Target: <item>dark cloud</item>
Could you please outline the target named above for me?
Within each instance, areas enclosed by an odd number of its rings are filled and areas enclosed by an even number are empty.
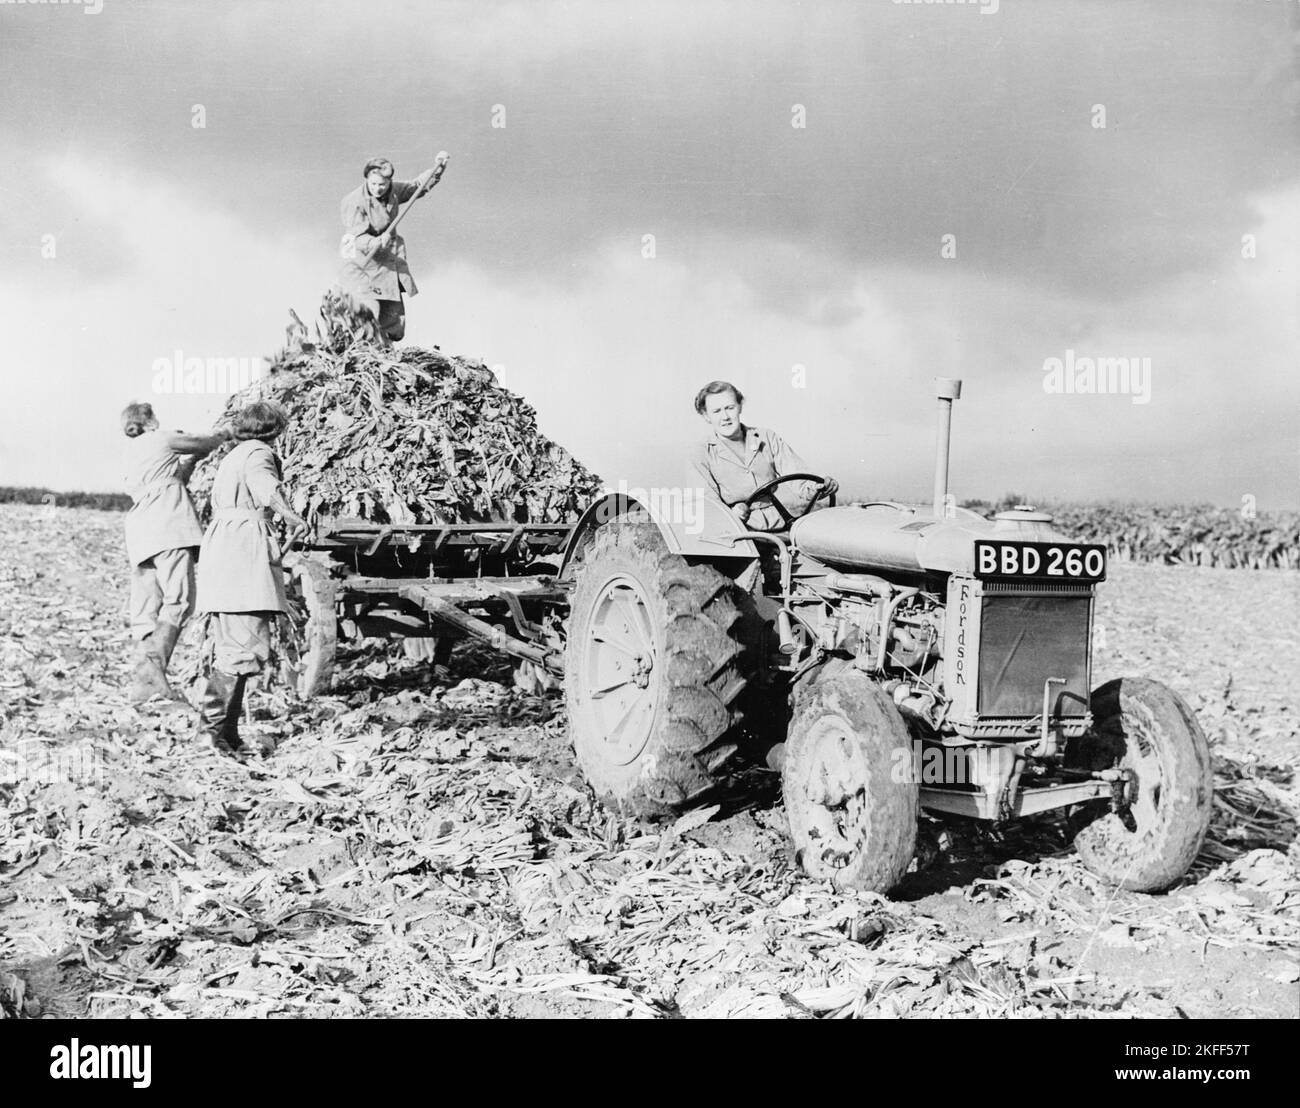
[[[726,248],[761,298],[799,310],[850,272],[880,265],[939,266],[939,236],[955,234],[961,266],[1110,302],[1185,272],[1219,267],[1254,223],[1248,196],[1296,177],[1294,82],[1285,4],[1220,5],[1005,2],[992,17],[973,7],[874,4],[626,5],[532,6],[555,21],[499,6],[376,4],[346,21],[314,4],[276,4],[281,18],[213,5],[107,5],[100,17],[54,20],[6,9],[4,130],[26,151],[76,144],[147,162],[262,228],[284,223],[332,234],[334,207],[370,152],[383,149],[413,174],[442,146],[454,152],[453,173],[426,219],[440,255],[471,259],[510,280],[570,280],[595,242],[652,233],[679,257],[704,257]],[[790,245],[801,260],[771,269],[759,264],[764,242]],[[10,166],[0,186],[21,194],[21,168]],[[190,128],[192,104],[205,105],[207,128]],[[497,102],[507,109],[506,129],[489,126]],[[5,232],[28,215],[6,205]],[[1091,126],[1094,104],[1106,108],[1106,129]],[[790,126],[795,103],[806,110],[806,128]]]
[[[454,155],[446,181],[407,221],[412,265],[428,292],[453,271],[476,293],[451,319],[452,288],[419,300],[411,328],[445,328],[518,366],[524,392],[554,387],[554,419],[575,407],[558,381],[609,380],[610,398],[647,411],[668,386],[688,399],[698,377],[750,373],[771,417],[814,443],[823,425],[832,463],[903,487],[928,461],[931,375],[961,373],[970,384],[961,415],[971,492],[997,492],[1004,472],[1049,472],[1055,456],[1075,458],[1065,483],[1080,494],[1106,487],[1118,448],[1141,451],[1139,488],[1179,496],[1182,473],[1231,501],[1240,482],[1294,497],[1275,460],[1294,451],[1293,310],[1275,290],[1294,284],[1294,246],[1281,199],[1297,178],[1296,2],[1002,0],[995,16],[974,5],[761,2],[323,3],[312,0],[230,5],[108,0],[98,17],[69,6],[0,5],[0,263],[13,285],[73,324],[90,303],[140,307],[141,359],[155,346],[271,342],[283,307],[335,275],[339,200],[375,152],[413,176],[442,148]],[[164,244],[139,184],[94,216],[47,180],[48,167],[84,165],[157,182],[174,218],[184,208],[207,229],[161,292],[139,277]],[[1069,347],[1156,357],[1161,391],[1148,409],[1044,397],[1041,364]],[[667,464],[656,441],[621,443],[629,475]],[[817,385],[787,404],[790,366],[806,362]],[[603,450],[610,436],[582,410],[569,427]],[[237,274],[260,242],[256,280],[212,284],[204,273]],[[1266,217],[1276,236],[1243,261],[1241,235],[1262,231]],[[57,234],[60,266],[43,265],[39,235]],[[639,263],[645,234],[655,235],[658,269]],[[940,258],[942,235],[955,235],[956,258]],[[1231,457],[1247,426],[1251,458]],[[191,127],[193,105],[204,105],[206,127]],[[505,106],[507,127],[490,126],[496,104]],[[58,362],[71,381],[82,366]]]

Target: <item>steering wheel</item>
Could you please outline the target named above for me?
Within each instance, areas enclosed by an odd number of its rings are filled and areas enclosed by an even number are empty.
[[[738,503],[751,507],[756,500],[766,500],[774,506],[788,529],[796,519],[808,514],[816,502],[821,499],[829,483],[829,478],[809,473],[794,473],[780,476],[762,485]],[[773,493],[782,484],[794,481],[811,481],[817,484],[818,488],[801,512],[796,517]],[[835,506],[835,495],[831,494],[828,501],[828,506]]]

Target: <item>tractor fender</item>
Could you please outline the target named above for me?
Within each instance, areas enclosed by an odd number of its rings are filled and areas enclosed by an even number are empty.
[[[571,577],[574,566],[599,527],[634,512],[644,512],[657,526],[670,553],[693,558],[755,559],[759,555],[755,544],[746,538],[732,543],[731,538],[745,533],[745,528],[721,502],[711,497],[700,497],[691,502],[689,511],[682,511],[682,504],[665,504],[650,496],[641,497],[611,492],[592,502],[583,513],[569,535],[558,576],[559,581]]]

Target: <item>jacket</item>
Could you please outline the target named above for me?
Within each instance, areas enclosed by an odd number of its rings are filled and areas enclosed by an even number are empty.
[[[203,532],[186,485],[193,466],[193,458],[171,449],[169,439],[174,432],[154,430],[128,440],[125,458],[125,486],[133,501],[124,521],[127,554],[133,566],[143,564],[161,551],[197,546],[202,542]]]
[[[197,610],[202,613],[222,612],[287,611],[280,547],[270,525],[269,505],[279,486],[281,476],[280,461],[270,446],[257,440],[247,440],[234,447],[221,462],[211,492],[212,520],[202,538],[197,579]]]
[[[341,203],[341,215],[344,231],[342,250],[344,261],[340,275],[340,284],[343,290],[361,299],[399,300],[403,292],[413,297],[419,292],[407,263],[405,241],[396,233],[387,248],[377,247],[377,239],[398,215],[401,206],[418,191],[419,186],[412,182],[393,180],[386,199],[381,201],[370,196],[365,182],[344,197]]]

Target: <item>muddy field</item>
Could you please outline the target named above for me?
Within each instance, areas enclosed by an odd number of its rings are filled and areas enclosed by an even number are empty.
[[[684,1016],[1249,1017],[1298,1015],[1300,921],[1297,832],[1300,721],[1294,699],[1300,664],[1300,574],[1119,565],[1101,591],[1096,682],[1127,673],[1164,679],[1189,699],[1215,749],[1218,792],[1210,838],[1189,880],[1161,897],[1114,891],[1092,878],[1050,821],[1005,831],[926,821],[915,868],[893,899],[839,894],[802,876],[791,864],[776,779],[756,769],[735,782],[734,796],[662,827],[615,819],[592,802],[571,760],[560,700],[522,694],[492,654],[459,652],[446,676],[377,643],[347,653],[334,694],[304,707],[269,693],[253,697],[257,729],[280,739],[273,756],[240,765],[192,742],[193,715],[143,716],[126,704],[125,562],[119,513],[17,506],[0,508],[0,1005],[6,1016]],[[177,657],[192,667],[196,645],[185,641]]]

